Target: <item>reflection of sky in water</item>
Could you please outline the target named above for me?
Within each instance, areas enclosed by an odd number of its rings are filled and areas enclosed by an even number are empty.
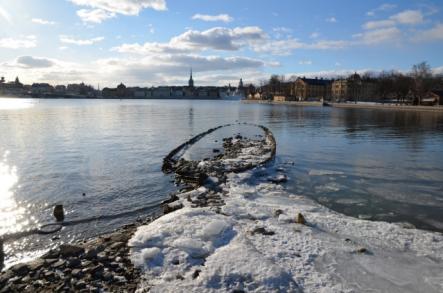
[[[14,110],[30,108],[34,106],[35,102],[35,100],[29,99],[6,98],[0,98],[0,110]]]

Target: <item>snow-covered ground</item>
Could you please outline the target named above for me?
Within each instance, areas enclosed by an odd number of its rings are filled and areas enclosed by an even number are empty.
[[[227,183],[222,186],[226,194],[223,198],[226,204],[221,209],[222,213],[217,213],[208,208],[192,208],[186,199],[191,195],[205,192],[205,187],[180,195],[184,208],[160,218],[149,225],[140,227],[129,243],[134,264],[145,271],[145,279],[139,288],[150,288],[152,292],[237,292],[324,292],[443,292],[443,234],[413,229],[407,229],[398,224],[360,220],[336,213],[304,197],[287,193],[282,186],[267,182],[268,170],[264,168],[240,174],[231,174]],[[295,224],[296,216],[300,211],[306,219],[307,225]]]

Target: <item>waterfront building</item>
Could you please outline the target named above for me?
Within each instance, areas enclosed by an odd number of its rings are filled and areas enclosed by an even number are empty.
[[[374,98],[376,93],[377,87],[376,83],[369,79],[362,79],[359,74],[355,73],[346,79],[341,79],[337,80],[332,83],[332,97],[334,101],[344,101],[351,100],[355,101],[362,100],[366,101],[370,100]]]
[[[54,87],[47,83],[33,83],[31,86],[31,93],[34,95],[50,94],[54,92]]]
[[[291,95],[294,96],[296,100],[300,101],[315,100],[319,100],[323,99],[326,100],[330,99],[331,95],[331,87],[333,81],[321,78],[320,79],[316,78],[314,79],[310,78],[306,78],[299,78],[292,84],[291,91]]]

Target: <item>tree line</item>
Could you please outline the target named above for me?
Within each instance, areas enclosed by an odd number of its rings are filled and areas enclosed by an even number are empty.
[[[361,79],[362,83],[372,83],[374,86],[374,95],[379,100],[396,100],[400,103],[405,103],[407,99],[411,99],[420,104],[423,99],[432,91],[437,90],[443,90],[443,74],[434,74],[430,65],[426,62],[422,62],[412,66],[411,70],[405,73],[397,71],[383,71],[378,73],[372,72],[366,72],[361,75]],[[273,95],[281,95],[290,96],[292,93],[291,88],[298,76],[292,76],[288,79],[283,75],[273,75],[267,80],[261,81],[259,86],[250,85],[248,92],[253,94],[259,92],[265,97],[272,98]],[[338,76],[332,80],[350,79],[354,74],[347,76]]]

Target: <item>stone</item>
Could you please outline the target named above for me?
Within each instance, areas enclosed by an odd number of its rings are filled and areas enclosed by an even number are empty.
[[[256,234],[260,234],[268,236],[274,235],[275,233],[276,232],[266,230],[264,227],[258,227],[254,229],[251,233],[252,235]]]
[[[277,217],[278,217],[282,214],[284,214],[283,210],[279,209],[278,209],[274,211],[274,216]]]
[[[84,275],[81,269],[74,269],[73,271],[72,269],[71,275],[76,278],[80,278]]]
[[[364,254],[368,252],[366,248],[360,248],[355,251],[360,254]]]
[[[54,268],[59,269],[65,266],[66,262],[65,260],[60,260],[56,262],[51,266]]]
[[[53,249],[50,250],[41,257],[41,258],[46,259],[56,259],[58,258],[60,254],[59,251],[55,250],[51,250]]]
[[[167,204],[163,206],[163,212],[164,214],[168,214],[180,209],[183,208],[183,204],[180,202],[174,202],[176,203]]]
[[[60,248],[60,255],[63,257],[74,257],[78,256],[83,253],[85,252],[84,248],[79,246],[68,244],[61,244],[59,250]]]
[[[126,246],[126,244],[122,242],[117,242],[113,244],[109,247],[113,250],[117,250]]]
[[[76,282],[74,286],[75,286],[75,289],[79,290],[87,288],[86,287],[86,283],[83,281],[78,281],[80,282]]]
[[[97,250],[93,248],[86,250],[85,254],[85,258],[91,260],[96,258],[97,256]]]
[[[114,280],[115,280],[117,284],[123,284],[127,283],[127,279],[123,276],[116,275],[114,276]]]
[[[296,223],[299,224],[305,225],[306,223],[306,221],[304,217],[301,213],[298,213],[296,217]]]
[[[81,260],[77,258],[73,258],[68,260],[68,266],[71,268],[76,268],[80,266],[81,266]]]
[[[200,274],[201,270],[197,270],[199,269],[195,270],[192,276],[193,280],[194,279],[198,278],[199,274]]]
[[[26,264],[18,264],[14,266],[11,269],[15,274],[19,276],[23,276],[27,274],[30,270],[29,266]]]
[[[64,210],[63,205],[57,205],[54,207],[53,214],[54,216],[58,222],[62,222],[63,221],[65,216],[64,215]]]
[[[39,270],[41,268],[45,265],[45,260],[41,259],[38,259],[28,264],[30,270],[33,271]]]

